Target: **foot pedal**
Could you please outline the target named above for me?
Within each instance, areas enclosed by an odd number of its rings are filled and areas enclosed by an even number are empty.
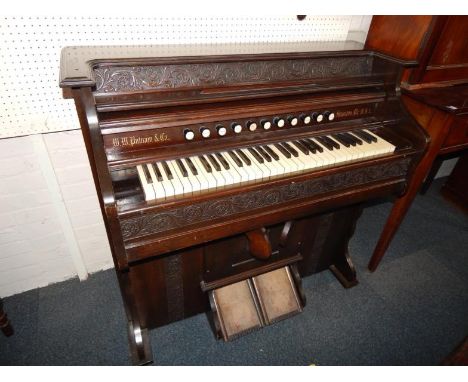
[[[282,268],[238,282],[209,291],[209,296],[212,308],[214,320],[218,336],[226,341],[231,340],[267,325],[289,317],[302,311],[303,301],[298,293],[295,281],[291,273],[290,266]]]
[[[286,267],[251,278],[259,301],[259,303],[265,323],[270,324],[289,317],[302,311],[302,305],[293,280],[289,267]]]

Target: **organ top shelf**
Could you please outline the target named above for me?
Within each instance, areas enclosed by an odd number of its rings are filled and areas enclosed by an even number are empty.
[[[93,66],[101,64],[109,64],[132,60],[133,62],[141,64],[157,58],[161,59],[212,56],[236,56],[263,55],[267,56],[276,55],[284,55],[288,58],[292,55],[322,52],[363,51],[363,44],[353,41],[340,41],[336,42],[300,42],[278,43],[204,44],[150,45],[125,45],[103,46],[72,46],[63,48],[61,55],[60,84],[61,88],[79,86],[93,86],[95,83],[92,71]]]
[[[126,45],[104,46],[72,46],[63,48],[61,54],[60,87],[67,88],[85,86],[96,86],[97,79],[94,69],[98,67],[106,67],[119,66],[123,64],[132,65],[148,65],[152,63],[160,63],[218,61],[235,61],[253,59],[257,60],[286,59],[297,58],[342,56],[376,56],[384,58],[405,66],[411,66],[417,63],[412,61],[404,61],[387,56],[382,53],[364,50],[364,44],[354,41],[336,41],[332,42],[298,42],[230,44],[162,45],[150,45],[130,46]]]

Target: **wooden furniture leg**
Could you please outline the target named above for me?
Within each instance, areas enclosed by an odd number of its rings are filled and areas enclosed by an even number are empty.
[[[409,182],[407,192],[395,202],[368,265],[370,271],[375,271],[379,264],[410,207],[440,150],[451,124],[451,117],[447,114],[424,106],[414,101],[407,100],[406,104],[412,113],[429,134],[431,139],[427,150],[419,164],[417,165]]]
[[[13,328],[6,314],[3,309],[3,302],[0,298],[0,328],[6,337],[10,336],[14,334]]]
[[[424,181],[420,191],[420,194],[424,195],[427,192],[431,185],[444,160],[444,158],[440,156],[437,156],[434,161],[432,166],[429,172]]]
[[[141,366],[146,365],[153,363],[152,352],[147,329],[143,329],[136,325],[133,321],[128,321],[128,337],[130,349],[132,364]]]

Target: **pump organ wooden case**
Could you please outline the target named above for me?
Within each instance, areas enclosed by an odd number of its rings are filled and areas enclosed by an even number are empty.
[[[62,50],[60,83],[65,97],[74,98],[106,227],[128,320],[128,334],[133,363],[140,364],[151,362],[152,356],[147,330],[203,312],[209,312],[216,335],[227,340],[300,312],[306,301],[300,279],[329,268],[346,288],[357,284],[356,274],[347,247],[364,202],[376,198],[402,195],[414,165],[426,147],[427,136],[406,113],[401,103],[397,86],[402,68],[413,64],[361,49],[362,45],[352,42],[339,43],[263,44],[160,47],[69,47]]]

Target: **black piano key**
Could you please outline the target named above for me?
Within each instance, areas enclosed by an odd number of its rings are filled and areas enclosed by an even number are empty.
[[[145,164],[141,165],[141,166],[143,170],[144,175],[148,184],[152,184],[153,183],[152,180],[151,175],[146,165]]]
[[[356,131],[358,130],[352,132],[353,134],[354,135],[360,138],[368,144],[371,144],[372,142],[371,138],[360,134],[360,131]]]
[[[207,156],[209,160],[215,169],[217,171],[221,171],[221,166],[212,154],[207,154]]]
[[[219,153],[215,153],[215,155],[220,163],[221,163],[225,170],[229,170],[230,168],[229,164],[228,163],[223,156]]]
[[[258,152],[251,147],[249,147],[248,150],[257,161],[258,162],[261,164],[265,163],[264,162],[264,160],[258,153]]]
[[[186,168],[185,167],[183,163],[180,159],[176,159],[176,163],[183,176],[184,177],[188,177],[188,173]]]
[[[320,153],[322,153],[324,149],[324,148],[312,139],[310,138],[304,138],[303,141],[309,145],[309,147],[313,153],[316,153],[317,151]],[[317,139],[316,136],[315,139]]]
[[[332,134],[332,137],[336,140],[341,144],[346,147],[350,147],[351,145],[348,141],[344,139],[337,134]]]
[[[282,142],[281,145],[287,150],[295,157],[298,157],[299,155],[297,151],[288,143],[286,142]]]
[[[160,183],[161,182],[163,181],[163,177],[161,171],[161,170],[158,163],[154,163],[153,166],[154,171],[157,179]]]
[[[303,145],[307,147],[310,153],[316,154],[317,150],[315,142],[310,141],[310,142],[304,139],[301,139],[300,141]],[[312,142],[313,144],[309,143]]]
[[[212,169],[209,163],[204,156],[200,156],[198,157],[203,166],[207,172],[207,173],[211,173],[212,171]]]
[[[260,146],[256,146],[255,148],[260,155],[268,162],[271,162],[272,160],[272,159],[266,151]]]
[[[173,179],[173,175],[169,167],[165,161],[163,161],[161,162],[165,173],[166,173],[168,179],[171,180]]]
[[[321,136],[319,137],[315,137],[315,139],[329,150],[332,151],[334,147],[331,143],[330,141],[325,139],[326,137]]]
[[[187,162],[189,168],[193,175],[198,176],[198,172],[196,168],[190,158],[186,158],[186,162]]]
[[[339,150],[341,147],[339,143],[327,136],[324,136],[324,139],[330,143],[335,149]]]
[[[236,152],[243,161],[247,166],[251,166],[251,162],[249,158],[245,155],[245,153],[240,150],[235,150]]]
[[[274,145],[287,159],[291,158],[291,153],[280,144],[278,143],[274,144]]]
[[[278,155],[269,147],[267,146],[263,146],[264,150],[276,161],[278,161],[280,159]]]
[[[234,151],[229,151],[228,153],[233,160],[236,164],[239,167],[243,167],[243,163]]]
[[[346,141],[352,146],[356,146],[357,143],[353,139],[349,137],[344,133],[338,133],[339,136]]]
[[[309,155],[309,151],[308,147],[301,142],[299,141],[292,141],[291,144],[298,148],[303,154],[308,155]]]
[[[320,153],[322,153],[324,150],[322,146],[316,143],[313,139],[307,138],[303,139],[308,142],[312,146]]]
[[[342,134],[346,136],[350,139],[353,140],[356,144],[361,145],[363,144],[362,140],[357,137],[354,135],[347,132],[345,132]]]
[[[355,134],[359,137],[366,141],[368,143],[377,142],[377,141],[376,137],[373,136],[362,130],[357,130],[352,133]]]

